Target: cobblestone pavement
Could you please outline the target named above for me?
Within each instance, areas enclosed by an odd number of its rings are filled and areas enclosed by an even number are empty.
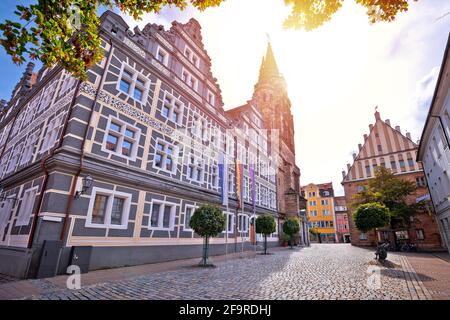
[[[63,290],[49,291],[42,295],[28,297],[27,299],[158,299],[361,299],[430,299],[431,297],[403,255],[393,253],[389,253],[389,264],[381,267],[375,262],[373,250],[359,248],[344,244],[317,244],[307,248],[291,250],[284,248],[266,256],[262,255],[249,258],[218,262],[215,268],[184,267],[178,270],[159,272],[124,280],[120,280],[85,286],[78,290]]]
[[[10,276],[6,275],[0,273],[0,284],[12,282],[19,280],[15,278]]]
[[[419,271],[418,276],[431,295],[433,299],[440,300],[450,300],[450,260],[448,255],[441,255],[445,258],[439,258],[431,254],[409,254],[407,258],[411,265],[415,270]]]

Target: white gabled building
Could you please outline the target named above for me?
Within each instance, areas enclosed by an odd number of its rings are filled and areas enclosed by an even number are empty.
[[[449,53],[450,39],[450,33],[439,76],[434,94],[424,128],[418,152],[417,160],[423,163],[424,170],[429,187],[432,201],[434,205],[436,216],[441,234],[448,248],[450,248],[450,152],[450,77],[450,57]]]

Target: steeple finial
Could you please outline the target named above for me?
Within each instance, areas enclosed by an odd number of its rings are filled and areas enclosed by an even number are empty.
[[[267,51],[266,49],[265,59],[263,56],[263,60],[261,64],[259,78],[259,82],[266,80],[269,78],[279,76],[279,72],[275,58],[273,53],[269,35],[267,34],[266,34],[268,38]]]

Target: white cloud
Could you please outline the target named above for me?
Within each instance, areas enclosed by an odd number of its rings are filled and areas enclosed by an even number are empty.
[[[274,51],[280,70],[285,75],[294,118],[297,162],[302,172],[301,184],[332,181],[337,193],[342,193],[341,180],[341,171],[352,158],[352,154],[368,131],[368,125],[374,122],[374,108],[378,105],[383,119],[389,118],[394,125],[400,124],[404,133],[408,129],[414,138],[420,137],[424,108],[417,107],[424,104],[433,86],[432,80],[425,81],[424,75],[433,76],[436,72],[435,66],[440,65],[450,25],[450,15],[436,20],[450,10],[450,1],[424,0],[412,2],[408,13],[401,13],[393,23],[369,24],[363,8],[352,1],[345,1],[343,7],[327,24],[312,32],[283,30],[281,26],[290,9],[280,0],[248,0],[244,1],[227,0],[219,7],[200,13],[193,9],[183,12],[170,8],[161,15],[151,15],[139,23],[142,27],[147,22],[156,22],[169,27],[173,17],[185,23],[192,15],[200,21],[205,46],[212,60],[213,73],[221,87],[226,109],[235,107],[250,99],[257,79],[260,62],[266,46],[266,33],[270,34]]]

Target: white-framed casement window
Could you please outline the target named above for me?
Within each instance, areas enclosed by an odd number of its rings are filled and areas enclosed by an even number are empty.
[[[360,233],[359,238],[361,240],[367,240],[367,236],[366,233]]]
[[[238,232],[244,232],[244,233],[248,231],[249,223],[249,217],[245,214],[239,214],[238,217]]]
[[[184,104],[169,93],[165,91],[164,101],[162,106],[161,111],[162,116],[170,120],[176,124],[179,125],[183,124],[182,123],[182,119],[184,107]]]
[[[190,87],[196,91],[198,90],[198,80],[189,72],[183,68],[182,73],[182,80]]]
[[[32,213],[35,201],[38,188],[37,186],[26,190],[25,191],[21,199],[20,209],[19,210],[16,221],[15,226],[28,226]]]
[[[56,142],[58,136],[58,132],[60,127],[62,123],[63,114],[60,114],[56,116],[51,120],[50,120],[47,126],[45,135],[43,139],[42,145],[40,151],[42,153],[47,151],[53,147]]]
[[[16,145],[12,151],[11,152],[11,156],[8,161],[5,173],[8,174],[14,171],[18,165],[19,159],[21,155],[23,147],[23,143],[19,143],[21,144]]]
[[[234,179],[234,174],[230,172],[228,175],[228,192],[229,196],[233,196],[234,192],[234,184],[235,186]]]
[[[14,125],[12,129],[11,136],[12,137],[16,136],[20,131],[22,124],[23,119],[25,114],[25,111],[23,111],[18,114],[16,119],[14,123]]]
[[[15,194],[7,197],[4,201],[0,202],[0,235],[4,233],[3,232],[8,222],[10,217],[11,211],[13,209]]]
[[[190,222],[190,220],[193,215],[195,211],[198,207],[191,205],[185,205],[184,218],[184,230],[187,231],[192,231],[192,229],[189,224]]]
[[[215,162],[214,162],[211,167],[211,187],[215,189],[217,189],[219,185],[218,167],[218,164]]]
[[[127,229],[132,195],[127,193],[121,192],[95,187],[93,187],[90,199],[87,218],[85,227],[96,228]]]
[[[44,89],[42,91],[42,95],[40,99],[38,110],[38,112],[42,111],[48,108],[52,102],[57,83],[57,81],[56,80],[51,83]]]
[[[215,96],[209,89],[207,92],[207,100],[210,105],[214,107],[215,105]]]
[[[117,89],[137,101],[143,103],[147,100],[150,84],[150,80],[136,70],[123,63],[122,68],[117,86]]]
[[[228,233],[234,233],[235,221],[235,214],[230,212],[223,212],[226,216],[226,223],[227,227],[226,229]]]
[[[71,73],[66,71],[63,76],[62,81],[59,92],[58,97],[62,97],[63,96],[74,87],[76,80],[71,74]]]
[[[200,65],[200,60],[196,54],[187,46],[185,48],[184,54],[188,59],[191,63],[192,62],[198,69]]]
[[[190,153],[187,168],[186,175],[189,180],[192,180],[201,183],[203,182],[205,170],[205,162],[203,158],[197,157]]]
[[[155,146],[155,154],[153,164],[154,168],[163,170],[172,173],[176,170],[176,164],[177,166],[176,160],[178,152],[178,148],[174,145],[166,141],[158,139]]]
[[[35,146],[39,136],[40,130],[38,130],[33,132],[27,137],[19,165],[23,165],[27,163],[32,159]]]
[[[25,114],[24,119],[22,124],[22,128],[23,128],[29,125],[32,121],[35,113],[38,100],[36,97],[32,102],[30,102],[28,106],[25,110],[24,112]]]
[[[168,66],[169,60],[169,53],[160,46],[158,46],[156,54],[156,59],[162,64],[166,66]]]
[[[110,116],[108,122],[106,130],[102,147],[102,151],[114,154],[121,157],[125,157],[134,160],[136,159],[139,142],[141,131],[140,129],[125,122],[117,118]]]
[[[151,207],[150,215],[149,224],[148,228],[155,230],[163,230],[172,231],[174,228],[174,224],[176,208],[176,204],[160,201],[153,200]]]
[[[1,146],[5,143],[7,138],[8,138],[8,134],[11,127],[12,122],[11,120],[3,129],[0,134],[0,146]]]
[[[272,191],[271,192],[271,208],[275,209],[276,207],[276,193]]]
[[[248,177],[244,177],[244,199],[249,201],[251,200],[250,187],[250,178]]]

